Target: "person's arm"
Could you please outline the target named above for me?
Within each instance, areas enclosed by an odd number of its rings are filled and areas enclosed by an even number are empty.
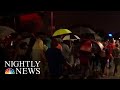
[[[44,43],[43,49],[44,47],[44,52],[46,52],[48,48]]]
[[[70,54],[72,49],[71,47],[70,49],[68,45],[65,45],[65,48],[66,52]]]
[[[120,47],[118,51],[119,55],[118,57],[120,58]]]

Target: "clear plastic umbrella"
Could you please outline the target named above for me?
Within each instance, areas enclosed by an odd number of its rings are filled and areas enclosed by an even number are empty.
[[[9,27],[5,26],[0,26],[0,38],[2,39],[11,34],[11,33],[15,33],[15,30]]]

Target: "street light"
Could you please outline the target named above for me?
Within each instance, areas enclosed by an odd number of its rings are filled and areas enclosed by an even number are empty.
[[[110,37],[114,36],[110,33],[107,35]]]

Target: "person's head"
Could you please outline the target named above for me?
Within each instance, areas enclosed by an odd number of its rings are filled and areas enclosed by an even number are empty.
[[[117,44],[114,46],[119,47],[119,45]]]
[[[52,37],[51,33],[46,33],[46,37],[51,38]]]
[[[66,34],[65,36],[64,34],[59,37],[62,39],[66,36]]]
[[[69,40],[65,40],[62,42],[68,45],[70,44],[70,41]]]
[[[27,47],[27,43],[26,42],[22,42],[20,45],[21,50],[22,49],[26,49]]]
[[[111,38],[110,43],[114,43],[114,40],[112,39]]]
[[[64,41],[60,38],[56,38],[56,39],[58,43],[62,43]]]
[[[58,41],[54,38],[52,38],[51,45],[52,48],[56,48],[58,45]]]
[[[42,32],[38,32],[35,34],[36,38],[41,38],[43,41],[46,37],[46,34]]]
[[[18,33],[11,33],[10,35],[12,39],[16,39],[18,35]]]
[[[1,41],[0,43],[0,47],[3,48],[5,47],[3,43]]]

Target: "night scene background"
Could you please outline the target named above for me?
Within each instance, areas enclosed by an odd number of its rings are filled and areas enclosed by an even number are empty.
[[[85,26],[89,27],[93,29],[97,32],[100,31],[102,32],[103,31],[107,33],[111,33],[110,32],[114,33],[119,32],[120,27],[119,23],[120,19],[120,11],[53,11],[53,19],[52,17],[53,21],[52,22],[56,29],[63,28],[69,28],[74,27]],[[38,27],[39,29],[42,25],[42,23],[43,21],[45,26],[46,25],[50,26],[51,24],[51,16],[50,11],[43,11],[42,15],[41,12],[42,11],[37,11],[37,14],[38,12],[40,16],[38,20],[35,20],[34,18],[33,23],[34,21],[38,22],[37,25],[38,23]],[[20,12],[20,14],[14,15],[14,14],[10,16],[10,15],[8,16],[9,18],[14,17],[18,18],[22,17],[23,13],[22,12],[22,16]],[[34,17],[34,15],[32,16],[32,14],[31,15],[31,16],[29,15],[29,18],[28,16],[24,17],[24,19],[26,18],[30,19],[30,17],[32,17]],[[19,22],[16,18],[16,25],[18,25],[18,21]],[[15,22],[11,19],[11,21],[9,19],[9,22]],[[27,14],[33,13],[31,11]],[[21,22],[24,20],[20,21]],[[8,21],[8,18],[7,19]]]
[[[92,28],[93,29],[95,30],[93,31],[100,31],[111,32],[116,33],[114,32],[119,32],[120,27],[119,23],[120,19],[120,12],[118,11],[53,11],[53,25],[57,28],[65,28],[81,26],[87,26]],[[42,14],[40,18],[42,17],[44,17],[45,19],[42,18],[42,22],[41,20],[42,23],[43,21],[48,23],[50,24],[51,21],[49,20],[51,20],[50,11],[44,11],[43,16]],[[11,15],[13,16],[17,16],[19,15],[20,17],[21,13],[17,15]],[[29,18],[28,16],[27,18]],[[46,21],[45,20],[46,18]]]
[[[90,25],[96,30],[99,29],[103,30],[107,32],[119,32],[120,26],[119,24],[120,20],[120,11],[55,11],[54,14],[55,19],[54,22],[55,20],[55,25],[58,26],[71,26],[72,24],[74,25],[78,24],[83,25],[83,24]]]
[[[118,44],[120,48],[120,11],[41,11],[37,10],[35,11],[15,13],[10,13],[5,15],[1,15],[0,18],[0,25],[3,26],[7,26],[13,29],[13,33],[8,34],[1,29],[1,31],[0,36],[3,38],[0,38],[0,53],[5,55],[1,55],[2,60],[4,61],[7,57],[11,59],[11,60],[15,60],[19,59],[22,60],[26,59],[26,58],[31,60],[35,58],[40,55],[42,56],[42,59],[40,58],[42,61],[43,57],[40,52],[44,55],[44,59],[49,61],[43,61],[43,67],[46,68],[45,65],[50,64],[51,66],[48,65],[46,72],[43,71],[43,77],[41,76],[34,76],[35,79],[41,78],[48,79],[48,78],[59,79],[62,75],[65,78],[73,79],[76,78],[80,79],[79,73],[77,72],[82,71],[81,66],[86,73],[89,65],[88,63],[90,59],[93,64],[92,63],[88,70],[91,70],[90,74],[89,74],[85,76],[84,72],[82,78],[100,78],[104,76],[104,72],[100,69],[102,64],[106,65],[110,62],[107,62],[108,59],[113,59],[111,55],[112,53],[108,53],[109,55],[105,53],[103,53],[107,51],[102,52],[104,49],[109,51],[110,50],[119,47],[114,45]],[[79,32],[75,29],[81,27],[87,28],[88,31],[93,30],[92,32],[96,32],[94,33],[89,33],[79,34]],[[69,45],[66,47],[69,47],[67,53],[69,58],[65,59],[65,54],[63,57],[63,52],[64,52],[62,48],[66,48],[63,44]],[[103,56],[106,61],[102,63],[98,61],[101,53],[106,55]],[[52,35],[59,29],[65,29],[60,32],[65,31],[67,32],[63,34],[59,33],[58,32],[56,36]],[[63,35],[67,35],[70,34],[68,42],[64,42],[63,37],[66,37]],[[76,41],[71,41],[71,36],[78,35],[79,39],[77,37]],[[117,64],[112,64],[112,70],[111,67],[109,63],[109,67],[108,69],[113,73],[113,67]],[[74,66],[77,60],[81,61],[80,62],[78,66]],[[73,60],[71,65],[67,63],[67,59],[69,60]],[[59,68],[56,64],[56,61],[58,65],[62,63],[64,67],[61,65],[60,70]],[[65,77],[62,71],[63,68],[64,68],[65,72]],[[99,40],[96,39],[97,35],[101,37],[100,38]],[[22,50],[23,53],[19,53],[19,50]],[[62,60],[66,60],[65,63],[60,61]],[[108,34],[112,34],[114,36],[108,36]],[[41,51],[36,52],[38,50],[44,50],[44,51],[39,52]],[[56,58],[61,60],[57,62]],[[87,67],[87,69],[84,70],[84,66]],[[28,76],[23,76],[24,79]],[[15,53],[21,54],[23,55],[18,55]],[[53,62],[48,62],[51,61],[53,58]],[[58,67],[55,71],[54,68]],[[33,57],[31,53],[35,53],[33,55]],[[5,65],[3,63],[5,62],[2,62],[2,65]],[[118,79],[120,74],[118,73]],[[91,75],[93,77],[87,77]],[[83,66],[82,63],[82,59],[83,60]],[[96,64],[94,66],[94,63],[98,63]],[[85,60],[87,61],[85,63],[84,60]],[[1,68],[3,69],[1,65],[0,69]],[[58,75],[54,77],[54,75]],[[31,75],[30,77],[27,78],[31,78]],[[49,74],[50,72],[51,76]],[[73,34],[70,33],[72,32]],[[33,50],[34,52],[31,51]],[[6,52],[1,52],[4,51]],[[88,57],[90,58],[85,58]],[[80,70],[79,68],[80,65]],[[99,72],[98,70],[99,67]],[[53,68],[53,72],[52,71]],[[60,73],[60,77],[59,76]]]

